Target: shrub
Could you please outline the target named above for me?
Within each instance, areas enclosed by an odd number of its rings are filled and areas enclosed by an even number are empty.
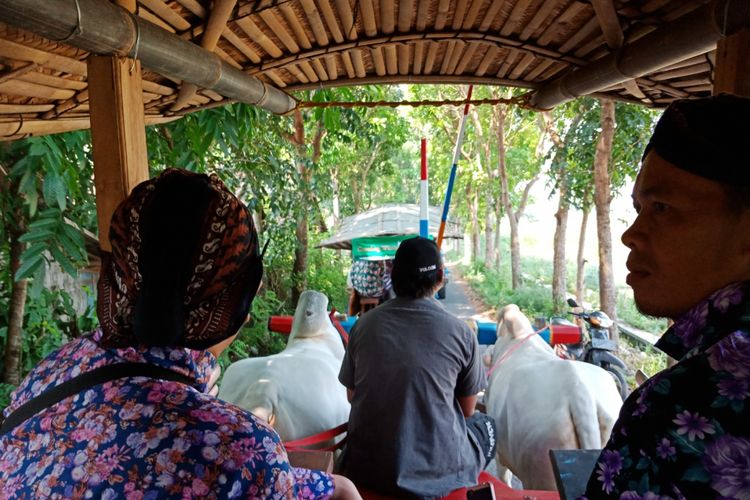
[[[618,319],[634,327],[660,336],[667,328],[667,320],[663,318],[655,318],[641,314],[637,309],[634,302],[631,288],[620,288],[617,293],[617,300],[616,304]]]
[[[346,312],[348,304],[348,296],[346,288],[347,273],[351,265],[351,257],[349,252],[343,252],[327,249],[310,249],[308,257],[308,268],[307,289],[315,290],[325,294],[329,299],[329,309],[334,308],[338,311]]]
[[[242,327],[237,337],[218,359],[223,371],[233,362],[250,357],[263,356],[277,353],[284,349],[287,340],[285,336],[268,330],[267,325],[269,316],[276,315],[293,314],[284,308],[284,304],[271,290],[255,297],[253,302],[250,320]]]

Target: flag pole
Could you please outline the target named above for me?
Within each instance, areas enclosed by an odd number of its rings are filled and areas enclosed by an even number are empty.
[[[465,129],[466,120],[468,115],[469,105],[474,85],[470,85],[468,89],[465,107],[461,120],[457,139],[454,151],[452,165],[443,208],[437,240],[438,247],[441,248],[450,205],[453,187],[457,171],[457,166],[460,155]]]
[[[420,236],[424,238],[429,237],[429,201],[428,196],[429,192],[428,187],[427,160],[427,143],[426,138],[421,138],[421,170],[420,193]]]

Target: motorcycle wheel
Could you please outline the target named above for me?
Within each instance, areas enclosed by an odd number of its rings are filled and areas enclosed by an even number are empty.
[[[616,386],[623,400],[624,401],[628,396],[630,392],[629,387],[626,380],[626,376],[620,368],[610,364],[606,363],[601,366],[613,377]]]

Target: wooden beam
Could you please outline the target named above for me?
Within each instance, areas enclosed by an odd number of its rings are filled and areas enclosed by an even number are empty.
[[[201,43],[201,47],[211,52],[215,50],[219,39],[236,4],[236,0],[216,0],[206,25],[206,29],[202,36]],[[194,84],[187,82],[183,82],[178,95],[174,103],[171,108],[172,111],[178,110],[188,105],[188,104],[199,88]]]
[[[127,197],[134,186],[148,178],[148,165],[146,145],[144,108],[142,101],[141,72],[140,64],[130,59],[114,56],[92,56],[88,59],[89,91],[96,197],[100,244],[103,250],[111,251],[109,236],[110,219],[117,205]]]
[[[624,41],[624,35],[620,25],[619,19],[612,0],[592,0],[592,4],[601,28],[608,46],[612,49],[616,49],[621,47]]]
[[[149,69],[171,79],[188,81],[202,87],[211,89],[229,98],[257,105],[272,112],[284,113],[294,108],[294,100],[284,92],[244,73],[222,60],[215,54],[207,51],[136,16],[132,16],[123,8],[109,2],[96,0],[75,0],[72,5],[80,5],[80,9],[72,8],[69,0],[16,0],[12,2],[0,2],[0,21],[32,32],[52,40],[66,40],[66,44],[95,54],[121,57],[125,55],[135,56]],[[86,75],[86,64],[80,61],[53,55],[22,45],[0,41],[0,52],[12,46],[19,47],[10,57],[37,63],[46,67],[69,66],[72,73]]]
[[[412,15],[414,7],[414,0],[402,0],[399,2],[398,25],[398,31],[403,33],[411,31],[412,19]]]
[[[336,0],[338,14],[341,20],[342,29],[347,39],[354,40],[358,37],[354,16],[349,0]]]
[[[0,83],[18,78],[20,76],[31,71],[35,71],[39,66],[35,63],[28,63],[19,67],[0,73]]]
[[[312,45],[302,25],[293,8],[287,3],[282,3],[280,8],[288,24],[292,30],[299,45],[303,48],[308,50],[312,48]]]
[[[547,83],[529,97],[531,105],[540,109],[548,109],[579,96],[591,94],[625,81],[643,76],[680,61],[711,51],[721,37],[734,34],[750,25],[750,13],[742,3],[734,3],[730,0],[713,0],[693,12],[665,25],[632,43],[625,44],[622,49],[598,59],[587,66],[573,71],[560,78]],[[671,88],[663,91],[681,95],[687,97],[686,93]]]
[[[519,80],[513,80],[491,77],[477,77],[469,75],[428,75],[392,75],[363,77],[351,80],[342,78],[328,83],[327,88],[354,86],[359,85],[394,84],[411,84],[440,85],[444,84],[457,85],[473,84],[477,85],[500,86],[508,86],[531,89],[537,88],[537,85]],[[293,84],[286,88],[291,92],[321,88],[319,83]],[[610,98],[611,96],[604,96]]]
[[[750,29],[746,28],[728,37],[720,39],[717,46],[716,63],[714,74],[714,81],[713,94],[728,93],[740,96],[750,97],[750,68],[747,63],[750,59]]]

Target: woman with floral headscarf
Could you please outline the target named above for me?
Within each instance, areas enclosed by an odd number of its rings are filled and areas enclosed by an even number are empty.
[[[0,498],[74,497],[79,498],[360,498],[350,481],[342,477],[291,467],[277,433],[248,412],[215,398],[211,389],[219,375],[217,357],[230,344],[245,321],[260,283],[263,269],[256,232],[248,209],[215,177],[171,169],[137,186],[113,214],[110,235],[112,253],[104,253],[97,309],[101,328],[69,343],[42,361],[14,392],[0,431]]]

